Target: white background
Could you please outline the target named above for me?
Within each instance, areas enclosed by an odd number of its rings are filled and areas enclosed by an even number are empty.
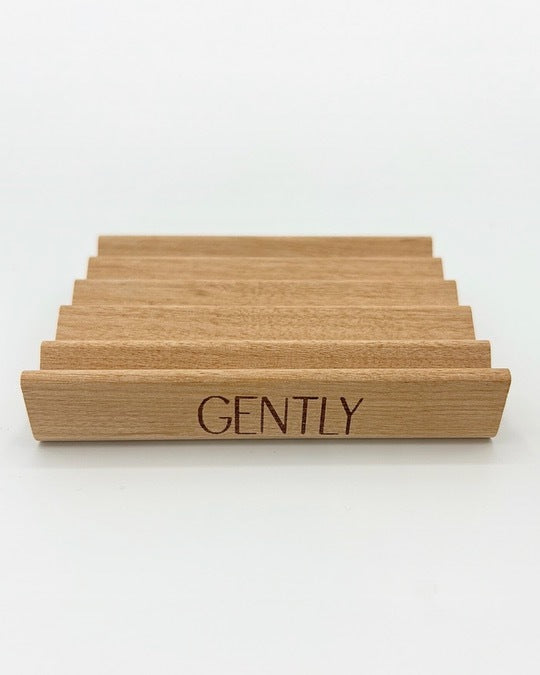
[[[538,300],[540,104],[539,11],[537,0],[281,1],[17,1],[3,7],[0,28],[0,167],[2,330],[0,489],[0,671],[7,674],[138,673],[354,673],[414,675],[539,673],[540,519]],[[494,441],[213,443],[37,444],[31,436],[18,383],[20,370],[37,368],[40,340],[53,338],[58,304],[69,302],[73,278],[85,276],[86,258],[95,252],[98,233],[285,234],[433,234],[448,277],[458,279],[461,302],[473,306],[478,337],[493,339],[494,365],[512,368],[513,383],[499,436]]]

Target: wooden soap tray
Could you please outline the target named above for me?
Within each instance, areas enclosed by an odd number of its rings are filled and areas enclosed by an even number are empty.
[[[87,279],[75,281],[72,305],[60,307],[56,340],[41,343],[41,370],[22,372],[21,384],[32,429],[36,440],[87,440],[426,437],[493,437],[497,432],[510,383],[509,370],[492,368],[489,342],[475,339],[471,309],[459,305],[455,281],[444,281],[441,260],[433,257],[430,237],[213,237],[101,236],[98,256],[90,259]]]

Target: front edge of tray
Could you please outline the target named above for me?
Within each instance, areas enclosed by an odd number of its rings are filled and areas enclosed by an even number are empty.
[[[244,439],[275,438],[439,438],[492,437],[497,433],[510,382],[510,372],[505,369],[460,369],[268,370],[229,370],[27,371],[22,374],[21,383],[34,438],[44,441],[99,440]]]

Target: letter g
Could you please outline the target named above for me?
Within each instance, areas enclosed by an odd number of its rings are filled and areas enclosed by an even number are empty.
[[[220,430],[217,431],[209,429],[204,420],[204,410],[206,403],[212,399],[218,399],[226,404],[230,403],[229,399],[222,396],[210,396],[202,400],[198,409],[198,422],[202,429],[211,434],[221,434],[227,431],[231,425],[233,419],[229,416],[223,416],[217,418],[225,421],[225,426]]]

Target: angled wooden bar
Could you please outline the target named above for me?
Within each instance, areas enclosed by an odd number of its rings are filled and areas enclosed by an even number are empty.
[[[46,370],[23,372],[21,382],[34,437],[43,441],[180,439],[333,438],[493,437],[497,432],[510,381],[510,371],[491,369],[237,370],[120,370],[90,371]]]
[[[323,340],[256,341],[252,340],[151,341],[121,340],[93,341],[75,340],[71,341],[45,341],[41,347],[41,369],[121,370],[142,369],[180,369],[285,368],[289,369],[368,368],[489,368],[491,361],[489,341],[459,340],[371,341]]]
[[[87,275],[89,279],[154,279],[159,280],[186,279],[233,280],[249,279],[258,280],[347,280],[376,279],[380,280],[428,278],[441,280],[443,276],[441,259],[428,257],[374,258],[348,257],[284,257],[280,258],[264,257],[206,257],[202,256],[182,257],[136,257],[101,256],[90,258]]]
[[[138,339],[147,340],[163,339],[186,340],[209,339],[256,339],[276,340],[299,339],[375,340],[390,339],[475,339],[470,307],[461,306],[451,307],[253,307],[225,306],[112,306],[73,305],[60,307],[56,338],[60,340]]]
[[[240,280],[232,281],[186,280],[158,281],[154,280],[113,280],[91,279],[74,281],[73,304],[134,304],[163,305],[172,304],[277,305],[303,306],[308,305],[347,305],[356,306],[377,305],[457,305],[458,301],[455,281],[429,280],[409,281],[318,281]]]
[[[100,236],[99,241],[99,255],[127,256],[170,256],[174,255],[189,256],[199,255],[260,256],[324,256],[328,255],[373,257],[380,256],[432,256],[432,237],[382,237],[372,236],[340,237],[308,236],[304,237],[286,236],[282,237],[266,236]]]

